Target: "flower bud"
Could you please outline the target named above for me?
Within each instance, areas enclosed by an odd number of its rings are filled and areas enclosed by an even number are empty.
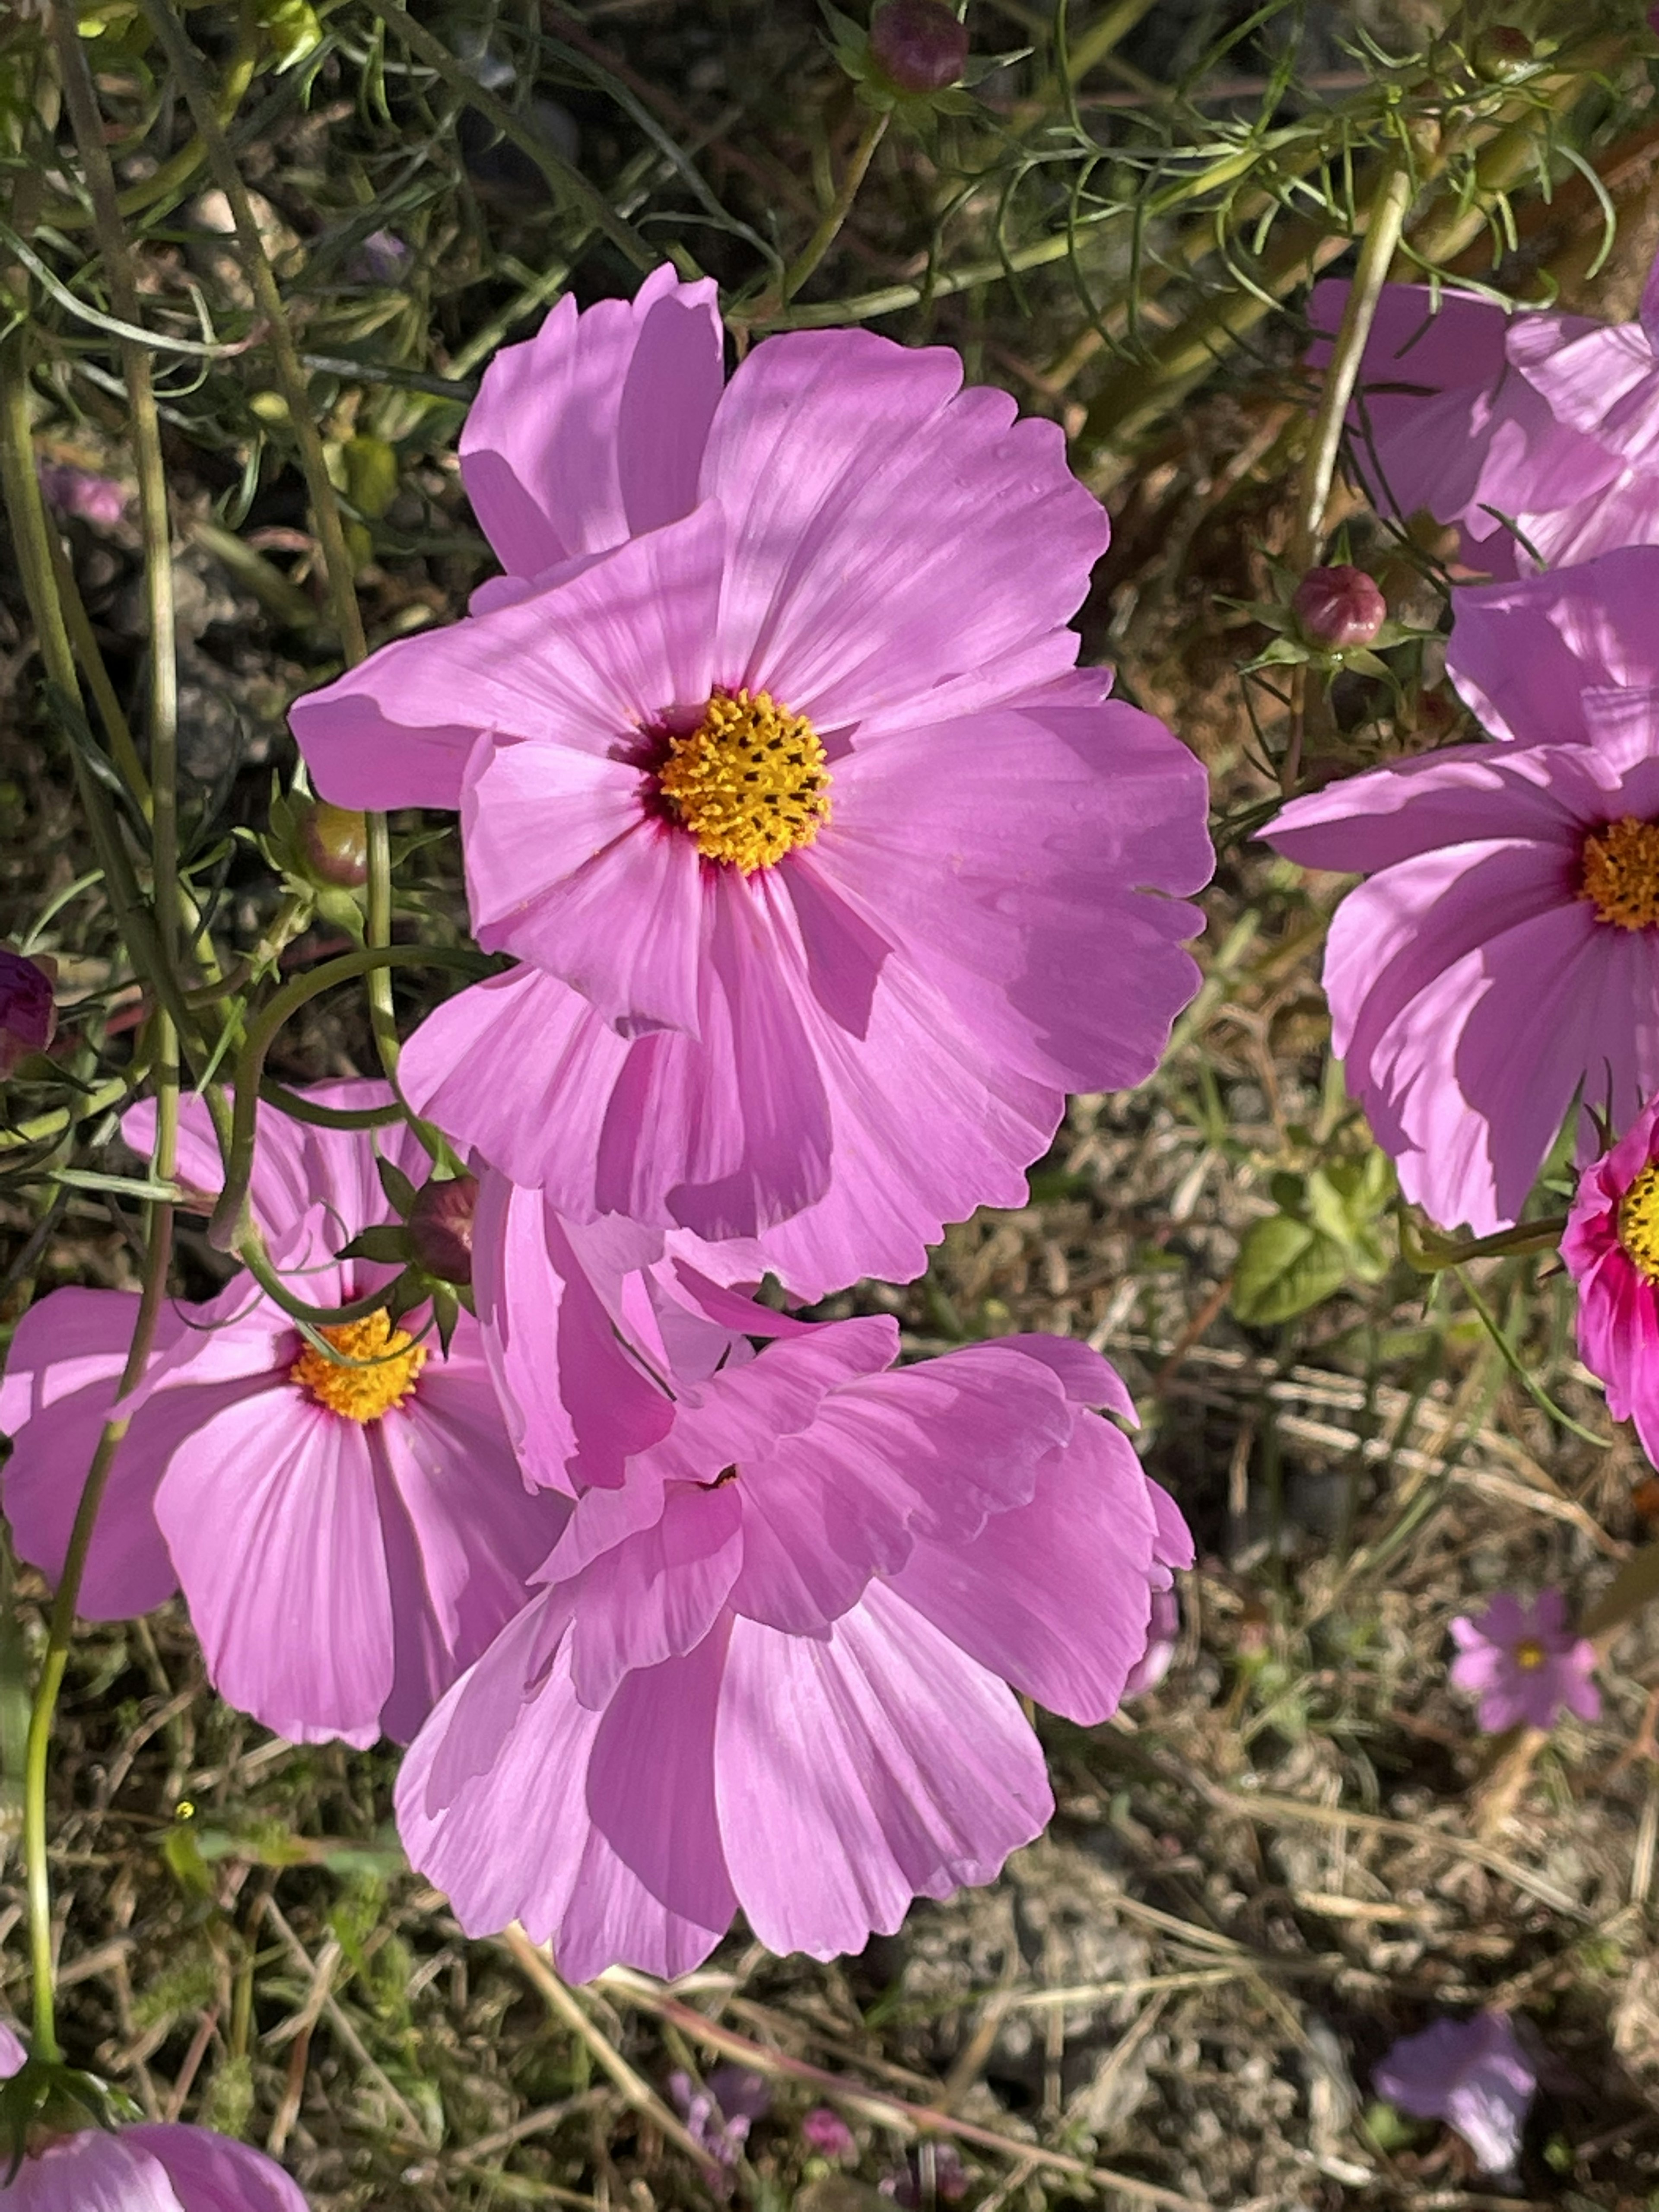
[[[471,1283],[473,1227],[479,1188],[476,1177],[465,1173],[453,1179],[428,1181],[416,1194],[407,1218],[409,1245],[418,1265],[430,1276],[463,1287]]]
[[[968,31],[942,0],[885,0],[871,19],[870,53],[890,83],[902,94],[927,94],[942,91],[959,82],[967,61],[969,44]]]
[[[1498,24],[1487,27],[1478,34],[1470,51],[1470,59],[1476,74],[1490,84],[1511,82],[1531,68],[1535,58],[1532,40],[1523,31],[1511,25]]]
[[[53,990],[57,963],[47,959],[33,960],[7,947],[0,946],[0,1080],[9,1078],[27,1054],[46,1051],[56,1030]]]
[[[317,883],[331,887],[356,890],[366,884],[368,876],[367,822],[362,811],[341,808],[322,800],[309,800],[299,806],[296,824],[299,845],[307,869]]]
[[[1297,586],[1290,603],[1305,636],[1313,645],[1333,650],[1369,645],[1376,638],[1388,617],[1385,597],[1371,577],[1352,566],[1340,565],[1310,569]]]
[[[1147,1646],[1126,1680],[1122,1693],[1124,1698],[1140,1696],[1155,1688],[1166,1674],[1172,1661],[1180,1635],[1180,1612],[1178,1595],[1173,1588],[1152,1592]]]
[[[841,2116],[827,2106],[818,2106],[807,2112],[800,2124],[800,2134],[811,2151],[828,2159],[842,2160],[855,2155],[857,2145],[850,2130]]]

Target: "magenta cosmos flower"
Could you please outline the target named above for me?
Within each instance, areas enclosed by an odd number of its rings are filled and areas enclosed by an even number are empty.
[[[1485,2011],[1468,2021],[1439,2020],[1419,2034],[1396,2041],[1372,2074],[1374,2088],[1400,2111],[1419,2118],[1443,2120],[1467,2142],[1481,2172],[1498,2177],[1512,2176],[1538,2078],[1506,2015]]]
[[[1547,560],[1582,559],[1643,536],[1624,509],[1620,459],[1583,423],[1576,427],[1559,416],[1514,359],[1514,341],[1540,324],[1562,338],[1601,329],[1587,318],[1509,313],[1475,295],[1443,288],[1437,301],[1427,287],[1390,285],[1383,289],[1362,360],[1359,384],[1348,420],[1351,454],[1377,511],[1405,519],[1421,510],[1459,528],[1464,563],[1510,578],[1527,560],[1504,518]],[[1316,333],[1337,331],[1349,292],[1346,280],[1325,280],[1311,294],[1309,316]],[[1309,352],[1310,364],[1322,368],[1330,357],[1330,337],[1320,337]],[[1655,482],[1654,520],[1659,523],[1659,482]]]
[[[1659,1465],[1659,1099],[1650,1104],[1609,1152],[1583,1168],[1561,1249],[1578,1291],[1577,1338],[1582,1359],[1606,1386],[1609,1410],[1615,1419],[1632,1419],[1648,1458]]]
[[[26,1055],[46,1050],[57,1027],[54,999],[56,961],[31,957],[0,945],[0,1082],[9,1078]]]
[[[448,1353],[376,1314],[320,1332],[352,1364],[341,1364],[306,1340],[288,1316],[240,1274],[209,1305],[165,1309],[151,1372],[129,1404],[133,1416],[100,1509],[79,1605],[87,1618],[118,1620],[149,1610],[182,1587],[214,1685],[228,1701],[289,1738],[371,1743],[383,1732],[407,1741],[437,1698],[526,1600],[526,1577],[557,1536],[568,1509],[559,1498],[526,1491],[495,1399],[475,1322],[461,1315]],[[55,1578],[99,1433],[114,1403],[138,1300],[131,1292],[66,1288],[39,1302],[18,1325],[0,1391],[0,1423],[15,1442],[3,1479],[4,1504],[21,1554]],[[389,1218],[368,1133],[308,1127],[261,1108],[252,1204],[296,1291],[313,1305],[341,1305],[386,1281],[394,1271],[331,1256],[359,1230]],[[221,1170],[204,1110],[191,1101],[184,1111],[179,1169],[185,1183],[211,1191]],[[386,1085],[349,1082],[320,1086],[307,1095],[334,1108],[386,1103]],[[413,1176],[426,1158],[402,1125],[379,1133],[387,1157]],[[127,1116],[129,1140],[147,1144],[153,1107]]]
[[[1310,866],[1368,876],[1340,904],[1331,926],[1322,979],[1333,1016],[1333,1046],[1383,1149],[1396,1160],[1402,1191],[1440,1224],[1491,1232],[1516,1222],[1575,1096],[1621,1125],[1659,1088],[1659,690],[1588,690],[1580,699],[1578,743],[1462,745],[1345,780],[1285,807],[1265,834],[1279,850]],[[1580,1122],[1585,1146],[1594,1144],[1595,1123],[1587,1111]]]
[[[659,1441],[628,1457],[620,1482],[586,1491],[541,1574],[542,1593],[439,1706],[405,1758],[396,1802],[410,1863],[447,1891],[464,1927],[481,1934],[519,1919],[578,1982],[618,1961],[673,1976],[706,1957],[739,1908],[768,1948],[828,1957],[896,1927],[912,1899],[993,1879],[1009,1851],[1036,1836],[1053,1809],[1042,1756],[1015,1691],[1085,1723],[1112,1712],[1147,1641],[1152,1592],[1192,1557],[1185,1526],[1121,1434],[1089,1407],[1129,1405],[1117,1376],[1086,1347],[1040,1336],[976,1346],[896,1372],[896,1325],[883,1317],[809,1326],[772,1316],[777,1337],[749,1362],[679,1391],[672,1425]]]
[[[32,2146],[10,2178],[0,2164],[0,2206],[6,2212],[307,2212],[306,2198],[290,2178],[264,2154],[210,2130],[183,2124],[142,2124],[112,2131],[98,2127],[45,2136]],[[0,2021],[0,2080],[12,2077],[25,2063],[24,2047],[12,2029]]]
[[[410,1041],[400,1072],[410,1099],[456,1139],[579,1221],[610,1213],[717,1240],[767,1235],[765,1264],[805,1296],[867,1273],[910,1277],[945,1220],[1024,1197],[1023,1170],[1048,1146],[1066,1089],[1122,1087],[1150,1073],[1197,975],[1182,945],[1200,917],[1176,898],[1208,878],[1203,773],[1161,725],[1109,697],[1106,675],[1077,671],[1073,614],[1109,532],[1097,502],[1069,475],[1057,426],[1016,418],[1006,394],[963,387],[958,356],[848,331],[785,334],[755,347],[724,390],[712,286],[681,286],[660,270],[630,306],[556,309],[536,340],[497,357],[469,422],[461,459],[473,503],[507,570],[457,626],[397,641],[292,711],[318,789],[342,805],[459,805],[474,932],[523,963],[441,1006]]]
[[[1590,1678],[1595,1662],[1595,1646],[1568,1626],[1565,1601],[1559,1589],[1547,1588],[1528,1605],[1508,1592],[1497,1594],[1480,1619],[1455,1618],[1450,1626],[1460,1651],[1449,1673],[1454,1686],[1480,1694],[1479,1720],[1483,1731],[1498,1733],[1522,1723],[1538,1729],[1552,1728],[1562,1706],[1590,1721],[1599,1717],[1600,1694]]]

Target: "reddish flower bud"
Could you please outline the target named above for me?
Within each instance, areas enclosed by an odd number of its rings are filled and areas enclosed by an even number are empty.
[[[298,842],[307,868],[316,882],[327,886],[355,890],[365,884],[368,876],[367,823],[362,811],[341,808],[322,800],[311,800],[301,805],[297,816]]]
[[[53,990],[57,963],[47,959],[35,960],[0,945],[0,1081],[9,1076],[27,1054],[46,1051],[56,1030]]]
[[[839,2160],[853,2156],[856,2151],[856,2142],[844,2120],[830,2108],[818,2105],[805,2114],[800,2124],[801,2136],[812,2152],[827,2158]]]
[[[891,84],[901,92],[917,95],[941,92],[958,82],[967,62],[969,43],[968,31],[942,0],[886,0],[872,16],[870,33],[870,53]]]
[[[1388,617],[1387,601],[1373,578],[1350,565],[1310,569],[1297,587],[1291,605],[1309,642],[1331,650],[1370,645],[1376,637]]]
[[[465,1286],[471,1282],[473,1226],[478,1194],[478,1182],[471,1174],[446,1180],[430,1179],[416,1194],[407,1220],[410,1246],[419,1266],[428,1273],[445,1282]]]

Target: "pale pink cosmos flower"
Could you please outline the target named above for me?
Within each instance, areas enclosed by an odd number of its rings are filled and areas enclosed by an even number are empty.
[[[462,440],[468,493],[506,568],[459,625],[398,641],[292,710],[318,789],[340,805],[459,806],[475,933],[523,963],[449,1000],[410,1039],[401,1068],[409,1098],[456,1139],[579,1222],[609,1214],[717,1240],[764,1237],[763,1265],[805,1297],[869,1273],[909,1278],[947,1219],[1024,1198],[1024,1169],[1048,1147],[1067,1090],[1121,1088],[1149,1073],[1197,974],[1182,944],[1200,921],[1180,899],[1209,875],[1202,771],[1161,725],[1109,697],[1106,675],[1077,670],[1073,614],[1109,534],[1104,514],[1067,471],[1058,426],[1016,417],[1006,393],[963,387],[959,357],[852,331],[787,333],[756,346],[726,386],[712,284],[681,285],[664,269],[629,302],[556,309],[536,339],[496,357]]]
[[[1659,690],[1632,688],[1581,693],[1573,742],[1461,745],[1341,781],[1285,807],[1264,834],[1277,848],[1308,866],[1367,875],[1340,905],[1330,928],[1323,973],[1336,1054],[1382,1146],[1395,1161],[1403,1193],[1439,1224],[1487,1233],[1516,1223],[1576,1095],[1620,1126],[1659,1088]],[[1554,730],[1522,726],[1525,685],[1516,684],[1509,717],[1516,736],[1547,738]],[[1594,1150],[1596,1127],[1588,1110],[1579,1117],[1583,1154]]]
[[[1095,1405],[1129,1409],[1121,1381],[1085,1346],[1039,1336],[975,1346],[896,1372],[896,1326],[882,1316],[811,1326],[771,1316],[774,1339],[750,1360],[678,1390],[672,1426],[582,1497],[541,1574],[542,1592],[440,1705],[406,1756],[397,1791],[398,1821],[412,1864],[447,1891],[465,1928],[481,1934],[519,1919],[576,1982],[618,1960],[672,1977],[706,1957],[739,1909],[768,1948],[828,1957],[897,1927],[912,1899],[993,1879],[1008,1853],[1038,1833],[1053,1808],[1043,1760],[1015,1691],[1086,1724],[1109,1715],[1147,1641],[1152,1589],[1192,1555],[1182,1518]]]
[[[1389,284],[1378,301],[1348,419],[1351,455],[1377,511],[1405,520],[1421,509],[1460,530],[1463,562],[1505,579],[1530,564],[1503,518],[1510,519],[1546,559],[1583,558],[1643,535],[1612,495],[1621,483],[1621,460],[1586,424],[1575,428],[1562,419],[1512,358],[1510,341],[1522,328],[1545,323],[1563,337],[1599,330],[1589,319],[1509,314],[1492,301],[1453,289]],[[1316,368],[1326,365],[1350,289],[1346,280],[1325,280],[1314,288],[1308,313],[1317,337],[1307,357]],[[1659,524],[1659,483],[1655,483],[1654,520]]]
[[[1372,2073],[1373,2086],[1395,2108],[1415,2118],[1443,2120],[1467,2142],[1482,2173],[1513,2179],[1521,2148],[1523,2128],[1537,2085],[1537,2075],[1506,2015],[1485,2011],[1467,2021],[1438,2020],[1419,2033],[1397,2041]]]
[[[378,1315],[337,1328],[332,1340],[358,1366],[332,1362],[244,1274],[206,1306],[163,1308],[153,1367],[137,1394],[96,1522],[79,1605],[87,1618],[119,1620],[149,1610],[182,1587],[214,1685],[228,1700],[291,1740],[410,1738],[441,1693],[526,1601],[527,1576],[557,1536],[568,1509],[560,1498],[526,1489],[492,1386],[475,1321],[462,1314],[447,1356]],[[55,1578],[100,1429],[114,1405],[138,1301],[129,1292],[65,1288],[37,1303],[18,1324],[0,1390],[0,1423],[15,1442],[0,1483],[20,1553]],[[311,1304],[336,1307],[384,1283],[394,1271],[331,1256],[361,1229],[390,1219],[369,1134],[301,1125],[261,1106],[252,1206],[293,1288]],[[179,1149],[180,1179],[200,1192],[219,1184],[219,1158],[204,1108],[186,1101]],[[351,1110],[390,1101],[382,1083],[319,1085],[307,1095],[323,1107]],[[402,1123],[375,1133],[386,1157],[414,1177],[426,1158]],[[155,1109],[145,1105],[126,1116],[128,1139],[147,1149]]]
[[[1650,1103],[1607,1152],[1583,1167],[1560,1249],[1577,1290],[1577,1340],[1582,1360],[1605,1384],[1609,1410],[1615,1419],[1632,1419],[1648,1458],[1659,1465],[1659,1098]]]
[[[1546,1587],[1529,1605],[1509,1592],[1498,1593],[1478,1620],[1459,1616],[1450,1625],[1460,1653],[1449,1672],[1452,1685],[1480,1695],[1479,1718],[1482,1730],[1497,1734],[1522,1723],[1540,1729],[1553,1727],[1563,1706],[1585,1719],[1595,1720],[1601,1709],[1599,1692],[1590,1677],[1596,1660],[1594,1645],[1570,1627],[1561,1591]]]
[[[54,2136],[31,2148],[9,2179],[9,2154],[0,2166],[0,2212],[307,2212],[306,2198],[293,2180],[266,2154],[207,2129],[176,2124],[139,2124],[112,2131],[96,2126]],[[9,2027],[0,2021],[0,2078],[10,2078],[25,2063],[24,2046]]]
[[[1146,1647],[1126,1680],[1122,1694],[1125,1699],[1147,1694],[1162,1682],[1174,1659],[1180,1636],[1181,1620],[1179,1599],[1171,1579],[1169,1587],[1152,1589]]]

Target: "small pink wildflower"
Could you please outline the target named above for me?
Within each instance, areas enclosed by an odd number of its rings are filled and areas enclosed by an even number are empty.
[[[1480,1694],[1479,1721],[1483,1731],[1498,1734],[1522,1723],[1537,1729],[1551,1729],[1563,1706],[1586,1720],[1595,1720],[1601,1711],[1600,1695],[1591,1678],[1595,1662],[1595,1646],[1568,1626],[1565,1600],[1559,1589],[1546,1587],[1529,1605],[1510,1592],[1498,1593],[1478,1620],[1458,1616],[1450,1629],[1460,1651],[1449,1673],[1454,1686]]]
[[[856,2142],[848,2124],[829,2106],[817,2106],[806,2112],[800,2123],[801,2136],[810,2150],[817,2155],[839,2161],[848,2160],[856,2154]]]
[[[1577,1345],[1585,1364],[1603,1381],[1613,1419],[1632,1419],[1648,1457],[1659,1465],[1659,1098],[1648,1105],[1610,1151],[1583,1169],[1562,1244],[1562,1255],[1577,1287]]]
[[[1160,724],[1109,697],[1107,675],[1078,670],[1074,613],[1109,532],[1100,506],[1070,474],[1056,426],[1017,416],[1006,393],[963,386],[959,356],[852,331],[785,333],[755,346],[726,386],[713,283],[680,285],[665,267],[629,302],[560,303],[535,339],[495,357],[461,441],[468,495],[508,573],[481,588],[465,622],[395,642],[291,711],[319,790],[340,805],[459,807],[474,933],[524,963],[441,1006],[410,1041],[401,1067],[408,1097],[458,1142],[579,1222],[609,1215],[714,1239],[766,1237],[763,1265],[805,1297],[869,1273],[912,1277],[946,1220],[1024,1197],[1024,1169],[1048,1146],[1067,1090],[1123,1088],[1149,1073],[1197,974],[1182,945],[1200,919],[1182,899],[1211,869],[1200,767]]]
[[[33,2145],[12,2174],[9,2147],[0,2146],[0,2212],[307,2212],[307,2201],[296,2184],[266,2154],[204,2128],[173,2124],[140,2124],[112,2130],[98,2126],[55,2135]],[[24,2047],[12,2029],[0,2021],[0,2079],[16,2075],[25,2062]]]
[[[1146,1643],[1152,1591],[1192,1556],[1180,1515],[1094,1406],[1129,1408],[1119,1378],[1086,1346],[1039,1336],[975,1346],[896,1372],[896,1326],[880,1317],[810,1326],[773,1316],[773,1341],[696,1383],[676,1376],[671,1425],[580,1496],[568,1528],[540,1571],[541,1592],[440,1705],[409,1752],[397,1788],[398,1824],[412,1863],[445,1889],[469,1932],[493,1931],[518,1918],[577,1982],[619,1960],[672,1977],[704,1959],[739,1909],[769,1949],[829,1957],[896,1927],[913,1898],[991,1880],[1010,1851],[1038,1833],[1052,1807],[1041,1748],[1009,1684],[1086,1725],[1110,1713]]]
[[[1440,1224],[1490,1232],[1516,1222],[1576,1093],[1621,1125],[1659,1088],[1659,689],[1583,691],[1570,742],[1461,745],[1341,781],[1285,807],[1264,834],[1279,849],[1305,866],[1368,876],[1340,904],[1329,931],[1323,975],[1336,1053],[1382,1147],[1396,1161],[1402,1191]],[[1547,717],[1553,692],[1529,708],[1522,681],[1512,686],[1510,725],[1516,736],[1538,739],[1555,732],[1522,722],[1523,712]],[[1595,1133],[1587,1112],[1580,1126],[1587,1150]]]
[[[117,1455],[95,1528],[79,1603],[88,1619],[122,1619],[149,1610],[182,1586],[215,1686],[228,1700],[292,1740],[410,1738],[442,1692],[526,1601],[526,1578],[558,1534],[568,1510],[558,1498],[526,1491],[491,1384],[476,1322],[462,1313],[447,1358],[378,1314],[335,1328],[332,1343],[357,1365],[339,1364],[305,1341],[288,1316],[240,1275],[207,1306],[164,1308],[151,1372],[128,1404],[132,1425]],[[0,1424],[15,1442],[0,1483],[19,1552],[52,1577],[59,1573],[96,1437],[114,1405],[137,1304],[135,1293],[65,1288],[32,1306],[16,1329],[0,1390]],[[252,1202],[273,1254],[311,1304],[337,1306],[386,1282],[392,1270],[330,1256],[358,1231],[389,1218],[369,1134],[300,1125],[262,1107]],[[201,1192],[217,1187],[220,1161],[204,1107],[186,1103],[179,1151],[181,1177]],[[328,1106],[383,1105],[391,1096],[384,1084],[320,1085],[312,1095]],[[400,1124],[378,1134],[387,1158],[413,1176],[426,1157]],[[147,1146],[155,1109],[145,1105],[126,1116],[128,1140]]]
[[[1419,2033],[1396,2042],[1372,2073],[1374,2088],[1400,2111],[1418,2118],[1443,2120],[1466,2142],[1483,2174],[1513,2179],[1525,2122],[1538,2079],[1506,2015],[1485,2011],[1465,2021],[1441,2019]]]
[[[48,958],[32,957],[0,945],[0,1082],[10,1076],[24,1056],[47,1050],[55,1032],[54,985],[57,963]]]
[[[37,470],[45,499],[60,512],[106,528],[119,522],[126,512],[127,493],[116,478],[70,464],[41,462]]]

